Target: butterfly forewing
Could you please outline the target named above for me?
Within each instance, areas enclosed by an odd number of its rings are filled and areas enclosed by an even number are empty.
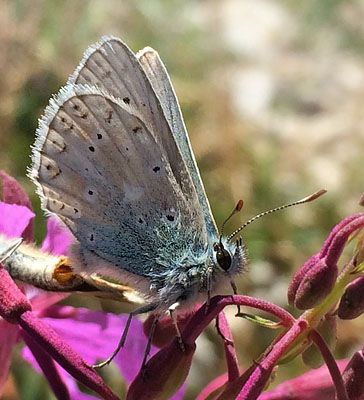
[[[132,106],[96,87],[68,84],[48,106],[40,125],[34,151],[32,176],[38,185],[44,208],[60,217],[69,227],[81,245],[84,253],[89,251],[123,270],[142,276],[155,277],[164,275],[166,266],[172,268],[188,256],[193,263],[205,256],[208,243],[206,228],[193,183],[174,141],[166,148],[163,141],[158,138],[162,131],[153,132]],[[169,125],[161,116],[160,128],[168,131]]]
[[[91,47],[86,51],[82,60],[77,68],[70,78],[67,84],[86,84],[96,86],[105,90],[113,96],[120,99],[130,109],[133,114],[137,116],[143,121],[150,131],[161,144],[169,155],[172,170],[178,181],[185,179],[185,176],[181,175],[185,172],[189,173],[186,168],[182,169],[178,163],[181,158],[176,154],[179,150],[169,127],[158,99],[153,90],[150,83],[136,57],[126,44],[117,38],[111,37],[104,37],[99,43]]]
[[[71,84],[87,83],[101,87],[133,108],[134,112],[150,126],[152,132],[159,132],[158,139],[162,140],[166,149],[174,152],[174,147],[170,148],[172,140],[169,133],[172,133],[193,181],[205,219],[206,227],[215,241],[217,230],[203,186],[195,159],[192,151],[180,108],[172,85],[167,72],[157,53],[152,48],[147,48],[135,55],[120,39],[112,37],[104,37],[101,42],[89,48],[86,52],[81,62],[69,80]],[[165,119],[170,127],[170,131],[164,127]],[[178,170],[172,162],[172,167],[177,175]]]

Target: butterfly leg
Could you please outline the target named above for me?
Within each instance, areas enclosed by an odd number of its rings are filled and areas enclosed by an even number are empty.
[[[113,360],[125,343],[130,325],[133,317],[140,314],[146,313],[152,311],[156,308],[156,305],[152,304],[148,304],[135,310],[130,313],[127,322],[120,340],[118,345],[115,351],[104,361],[100,363],[93,365],[93,368],[101,368],[107,365]],[[149,350],[148,348],[148,344],[147,347],[148,353],[150,348],[149,340],[148,338]],[[144,356],[145,360],[147,356],[147,351],[146,351]],[[151,343],[151,339],[150,337],[150,341]]]
[[[205,308],[205,314],[207,314],[210,302],[211,296],[212,279],[212,275],[213,269],[211,268],[209,268],[207,272],[207,285],[206,283],[207,289],[207,298]]]
[[[144,354],[141,370],[143,375],[143,377],[146,371],[146,365],[147,359],[149,355],[151,347],[153,337],[160,317],[158,316],[160,315],[155,315],[155,317],[152,323],[149,334],[146,348]]]
[[[234,281],[232,280],[231,279],[230,284],[233,290],[234,295],[237,295],[238,294],[237,289],[237,287]],[[241,312],[240,305],[237,305],[237,314],[238,316]]]
[[[4,243],[4,247],[0,248],[0,263],[2,263],[14,253],[21,244],[22,244],[23,240],[22,238],[21,238],[11,241],[10,240],[8,244],[7,240],[5,245]]]
[[[241,259],[244,259],[244,250],[242,240],[242,238],[241,237],[236,240],[236,250],[240,256]],[[231,279],[230,284],[233,290],[234,295],[236,295],[238,294],[236,285],[234,281],[232,280]],[[235,315],[239,315],[241,312],[240,305],[237,305],[237,314]]]
[[[176,308],[180,305],[178,302],[171,305],[168,310],[169,310],[171,319],[176,330],[178,340],[180,347],[183,352],[185,351],[185,347],[183,342],[181,332],[179,328],[178,323],[176,312]]]

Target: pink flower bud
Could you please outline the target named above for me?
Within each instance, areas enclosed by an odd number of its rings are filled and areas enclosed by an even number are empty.
[[[167,314],[159,320],[154,333],[152,340],[153,345],[159,348],[163,347],[176,337],[176,329],[171,319],[170,315]],[[194,310],[181,314],[178,314],[177,317],[178,325],[181,332],[190,319],[194,312]],[[146,320],[143,325],[143,329],[146,337],[149,337],[150,330],[152,325],[155,318],[154,314],[151,314]],[[196,306],[196,311],[199,307],[201,306]]]
[[[364,361],[363,354],[362,350],[356,352],[349,362],[345,369],[343,373],[343,379],[344,383],[348,396],[350,400],[362,400],[364,393]]]
[[[330,293],[335,283],[338,273],[337,262],[347,242],[348,237],[357,230],[363,228],[364,224],[364,213],[348,216],[333,228],[320,251],[305,262],[301,268],[295,274],[288,289],[288,300],[290,304],[300,309],[307,309],[315,307],[318,304]]]
[[[294,306],[299,309],[303,310],[312,308],[322,302],[331,291],[335,283],[338,273],[337,265],[326,265],[326,258],[320,259],[314,265],[310,265],[310,269],[305,274],[302,278],[295,293],[294,300]]]
[[[344,319],[352,319],[356,318],[361,315],[364,311],[364,276],[361,276],[353,281],[347,286],[344,294],[341,299],[338,310],[338,314],[339,318]]]
[[[295,299],[296,293],[303,279],[307,272],[313,268],[315,264],[319,262],[320,258],[319,254],[315,254],[306,261],[295,273],[292,279],[288,289],[288,302],[291,306],[295,307]]]
[[[169,399],[176,392],[186,379],[190,369],[193,356],[196,348],[196,344],[185,344],[184,352],[179,345],[177,338],[164,347],[147,362],[145,369],[141,370],[130,386],[127,395],[127,400],[140,400]]]

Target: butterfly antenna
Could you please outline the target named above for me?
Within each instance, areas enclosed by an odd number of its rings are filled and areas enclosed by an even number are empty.
[[[227,241],[231,241],[232,238],[250,224],[254,221],[266,215],[294,206],[301,204],[310,202],[316,199],[321,196],[327,192],[327,190],[323,189],[321,190],[316,192],[304,198],[297,201],[268,210],[257,215],[252,218],[246,222],[240,227],[231,234],[228,236]],[[233,212],[224,223],[232,216],[234,212]]]
[[[224,230],[224,228],[226,224],[231,218],[234,215],[238,212],[240,212],[243,206],[243,200],[239,200],[237,204],[229,215],[224,221],[221,227],[220,239],[219,240],[220,246],[222,243],[221,244],[222,239]]]

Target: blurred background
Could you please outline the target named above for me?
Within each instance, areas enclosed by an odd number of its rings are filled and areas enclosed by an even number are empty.
[[[364,1],[310,0],[295,2],[284,0],[140,0],[134,1],[58,0],[1,0],[0,6],[0,168],[17,178],[29,194],[38,213],[36,238],[39,243],[44,235],[44,222],[33,186],[25,175],[37,122],[51,95],[57,92],[78,64],[85,49],[103,35],[112,34],[122,38],[135,52],[149,44],[158,51],[170,74],[180,102],[208,196],[219,226],[240,198],[244,200],[244,210],[229,222],[226,232],[230,232],[256,213],[303,197],[324,187],[329,193],[315,202],[268,216],[245,230],[243,237],[249,252],[249,273],[238,280],[239,292],[259,297],[287,308],[286,293],[291,275],[308,257],[319,250],[331,227],[347,215],[360,211],[358,200],[363,191],[364,101]],[[213,327],[199,339],[197,355],[189,376],[185,399],[194,399],[200,389],[212,379],[225,371],[222,346]],[[242,368],[250,365],[273,339],[277,333],[233,317],[235,310],[231,310],[230,319]],[[15,355],[6,399],[53,399],[43,379]],[[360,321],[355,320],[338,326],[337,357],[345,357],[360,345]],[[281,367],[274,383],[303,373],[306,369],[299,357],[291,363]]]

